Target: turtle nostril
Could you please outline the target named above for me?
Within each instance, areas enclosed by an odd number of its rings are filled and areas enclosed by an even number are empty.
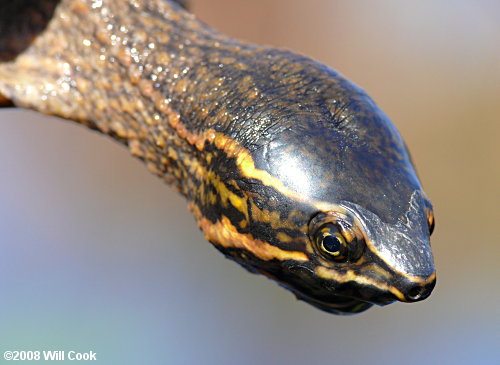
[[[415,285],[409,288],[406,294],[406,296],[407,300],[413,302],[423,300],[427,298],[431,293],[434,287],[434,281],[433,283],[429,285],[429,284],[423,286],[419,285]]]
[[[422,298],[423,295],[425,291],[425,288],[423,287],[418,286],[414,286],[408,290],[407,294],[407,298],[412,301],[416,301]]]
[[[401,291],[404,296],[403,302],[413,302],[420,301],[426,299],[430,295],[433,290],[436,283],[435,277],[430,279],[432,280],[427,279],[426,281],[423,280],[419,283],[412,282],[408,280],[401,283],[400,284]]]

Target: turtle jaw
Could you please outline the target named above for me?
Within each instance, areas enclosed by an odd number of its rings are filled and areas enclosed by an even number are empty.
[[[352,298],[335,295],[330,297],[328,300],[322,300],[314,298],[298,292],[294,292],[298,300],[303,301],[323,311],[334,314],[339,315],[354,315],[365,311],[374,305],[367,302]]]

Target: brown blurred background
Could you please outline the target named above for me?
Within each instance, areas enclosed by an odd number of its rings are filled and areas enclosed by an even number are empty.
[[[439,281],[431,298],[417,304],[396,304],[349,318],[330,316],[294,300],[293,296],[266,279],[252,276],[224,258],[202,238],[182,199],[161,183],[123,149],[106,138],[64,121],[16,110],[0,110],[0,351],[19,349],[77,349],[98,351],[100,364],[166,363],[243,364],[265,363],[480,364],[498,364],[500,331],[499,248],[498,219],[499,192],[500,8],[499,1],[425,1],[256,0],[191,0],[191,8],[202,20],[229,35],[252,42],[293,49],[331,66],[368,91],[396,124],[410,148],[423,184],[435,207],[437,225],[432,241]]]

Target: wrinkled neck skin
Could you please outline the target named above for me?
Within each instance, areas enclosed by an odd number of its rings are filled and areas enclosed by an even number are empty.
[[[25,1],[39,13],[35,25],[27,21],[30,37],[19,38],[14,19],[23,12],[13,10],[12,22],[3,18],[4,36],[0,40],[0,105],[12,104],[75,121],[108,135],[127,146],[132,154],[144,161],[150,171],[172,185],[188,199],[189,206],[206,236],[219,250],[251,271],[276,280],[302,300],[330,313],[347,314],[360,312],[375,304],[383,305],[395,301],[417,301],[429,295],[436,280],[429,240],[429,222],[433,220],[432,207],[421,187],[403,141],[389,119],[362,90],[325,66],[295,53],[241,43],[219,34],[173,3],[159,0],[92,0]],[[324,258],[311,241],[310,224],[312,217],[322,212],[332,217],[343,216],[357,231],[365,247],[362,256],[354,262],[338,263]]]

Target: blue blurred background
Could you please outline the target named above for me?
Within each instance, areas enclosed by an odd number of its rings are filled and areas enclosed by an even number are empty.
[[[267,279],[251,275],[220,255],[201,235],[182,198],[149,173],[126,149],[102,136],[66,121],[17,110],[0,110],[0,353],[6,350],[94,350],[100,364],[363,364],[498,364],[500,356],[499,226],[500,46],[499,1],[471,1],[379,1],[191,0],[193,11],[207,23],[232,36],[258,43],[289,48],[310,56],[334,68],[365,88],[397,125],[408,144],[425,187],[435,206],[437,225],[432,241],[438,273],[438,283],[430,299],[416,304],[395,304],[353,317],[339,317],[326,314],[302,303]]]

